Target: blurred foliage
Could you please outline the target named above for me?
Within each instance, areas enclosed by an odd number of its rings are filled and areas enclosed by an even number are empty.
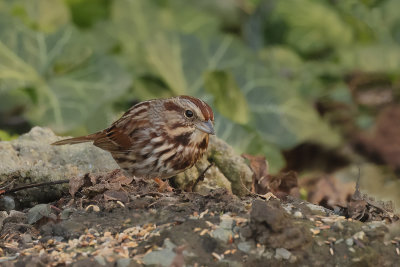
[[[19,136],[17,135],[11,135],[8,133],[2,130],[0,130],[0,141],[9,141],[17,138]]]
[[[217,134],[241,152],[266,154],[273,172],[285,165],[281,152],[308,140],[332,147],[341,143],[341,135],[315,110],[316,101],[330,99],[348,104],[352,99],[344,78],[354,71],[386,73],[394,81],[398,80],[400,65],[400,2],[395,0],[297,0],[289,1],[267,0],[222,0],[218,1],[152,0],[120,0],[116,1],[98,0],[3,0],[0,4],[0,113],[6,113],[17,106],[23,106],[22,115],[33,125],[49,126],[60,134],[82,134],[102,129],[133,103],[140,100],[184,94],[200,97],[210,103],[215,110]]]

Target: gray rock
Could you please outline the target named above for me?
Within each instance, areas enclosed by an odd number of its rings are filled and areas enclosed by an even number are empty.
[[[0,184],[13,179],[16,185],[24,185],[28,183],[37,183],[67,179],[73,176],[80,175],[90,172],[98,172],[111,170],[119,168],[109,153],[98,148],[89,143],[75,145],[51,146],[51,143],[64,138],[56,136],[50,129],[34,127],[30,132],[21,136],[16,140],[0,142]],[[18,199],[23,199],[27,202],[32,201],[41,201],[43,202],[60,197],[62,189],[66,191],[68,184],[61,186],[44,187],[37,189],[30,189],[28,195],[17,191]]]
[[[44,217],[53,217],[52,214],[51,208],[49,204],[38,204],[29,210],[27,216],[28,222],[29,224],[33,224],[35,223]]]
[[[283,259],[287,260],[291,257],[292,253],[286,249],[284,248],[277,248],[275,252],[275,258],[278,259]]]

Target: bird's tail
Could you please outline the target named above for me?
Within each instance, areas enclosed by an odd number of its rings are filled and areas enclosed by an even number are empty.
[[[85,136],[77,137],[61,140],[53,143],[50,145],[59,145],[72,144],[76,144],[81,143],[94,141],[97,139],[98,139],[100,133],[95,133]]]

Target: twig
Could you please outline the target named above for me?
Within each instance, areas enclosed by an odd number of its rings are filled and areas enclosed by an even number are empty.
[[[361,170],[359,165],[358,167],[358,175],[356,183],[355,191],[352,197],[353,200],[361,200],[362,198],[360,190],[360,184]]]
[[[204,180],[205,176],[205,173],[209,170],[207,169],[211,168],[214,164],[212,161],[209,166],[200,174],[193,185],[191,189],[192,189],[192,193],[199,182]]]
[[[30,184],[23,186],[10,189],[6,190],[2,190],[0,191],[0,195],[5,194],[11,193],[22,190],[31,188],[40,187],[51,185],[61,184],[68,183],[69,181],[69,179],[64,179],[66,180],[62,180],[47,182],[32,184]]]

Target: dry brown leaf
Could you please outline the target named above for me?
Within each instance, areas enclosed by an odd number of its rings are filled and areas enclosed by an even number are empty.
[[[89,176],[87,175],[79,175],[71,178],[69,182],[69,193],[71,194],[72,198],[82,187],[90,185]]]
[[[327,208],[332,209],[335,207],[345,207],[348,201],[354,192],[355,184],[354,182],[344,184],[338,180],[334,176],[330,176],[322,175],[324,176],[313,177],[313,178],[301,180],[302,186],[307,190],[308,194],[308,201],[314,204],[317,204]]]
[[[250,167],[253,172],[253,179],[252,192],[258,194],[263,195],[270,192],[277,196],[278,198],[282,198],[290,195],[298,197],[298,190],[297,173],[292,171],[285,173],[281,173],[277,175],[270,175],[268,163],[264,156],[255,156],[247,154],[243,154],[242,157],[246,158],[250,163]]]
[[[269,176],[269,188],[278,198],[282,198],[288,195],[292,195],[293,196],[298,197],[298,180],[297,173],[293,171],[290,171],[285,173],[281,173],[275,176]]]
[[[248,154],[241,154],[243,155],[241,156],[250,161],[250,168],[252,169],[253,173],[253,177],[252,192],[255,193],[260,194],[264,194],[268,192],[268,168],[269,170],[268,163],[265,157],[263,156],[255,156]]]

